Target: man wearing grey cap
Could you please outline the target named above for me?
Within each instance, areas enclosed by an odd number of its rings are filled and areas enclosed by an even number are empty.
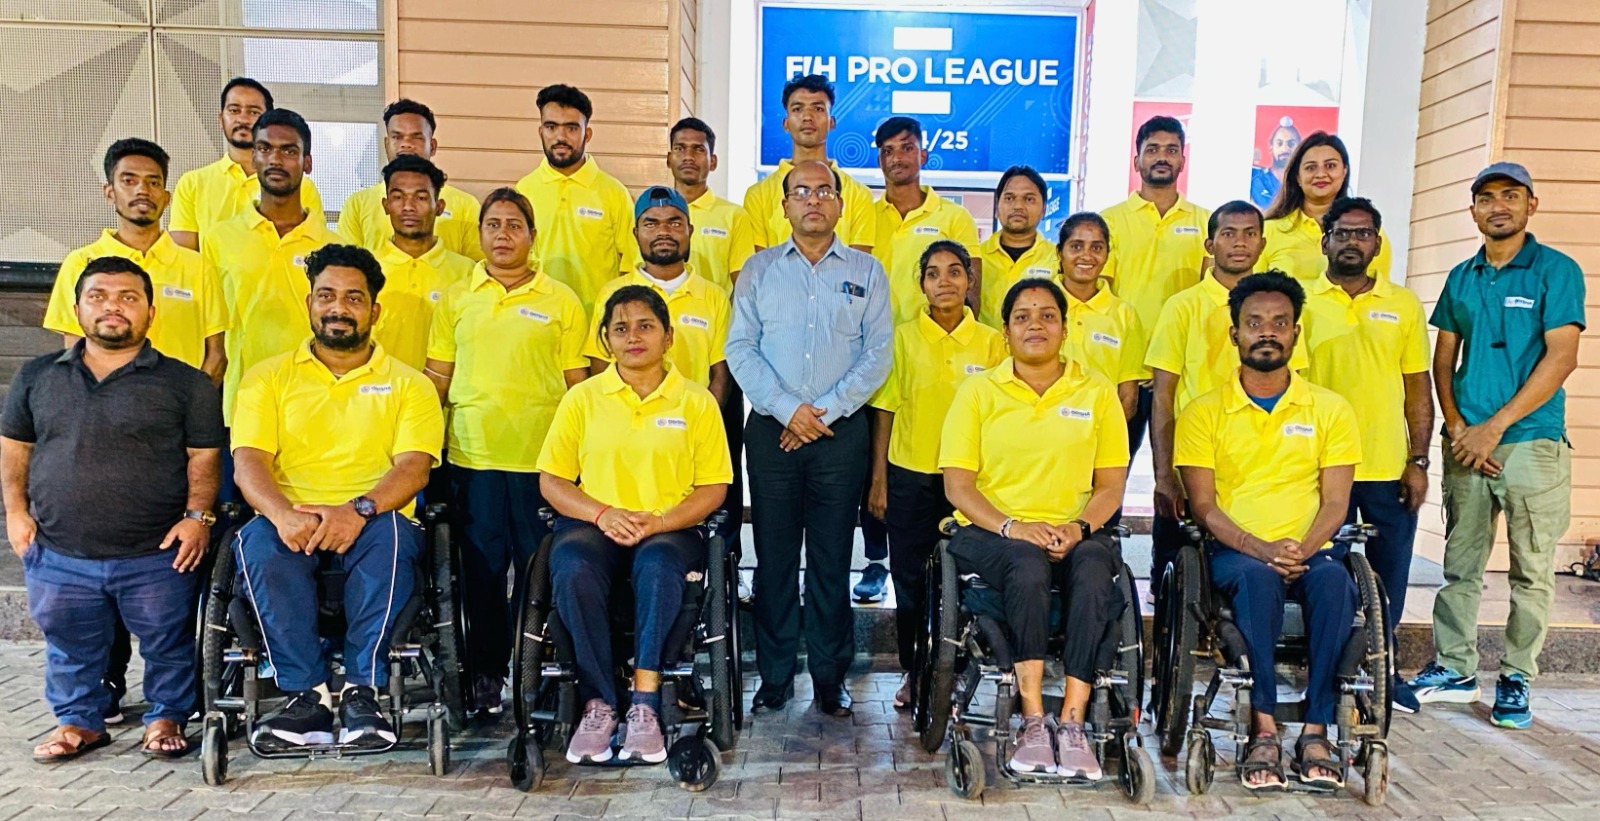
[[[1571,480],[1570,445],[1566,435],[1563,381],[1576,369],[1580,334],[1585,325],[1583,272],[1571,258],[1537,241],[1526,225],[1539,206],[1528,171],[1517,163],[1497,162],[1482,170],[1473,183],[1470,212],[1485,240],[1479,252],[1451,269],[1430,322],[1438,329],[1433,371],[1443,417],[1443,494],[1446,517],[1445,584],[1438,593],[1433,612],[1436,658],[1408,683],[1421,703],[1474,703],[1479,699],[1477,623],[1484,570],[1494,544],[1497,518],[1504,511],[1510,548],[1510,608],[1491,721],[1498,726],[1521,730],[1532,725],[1529,686],[1538,673],[1537,659],[1546,636],[1554,586],[1553,551],[1569,525]]]

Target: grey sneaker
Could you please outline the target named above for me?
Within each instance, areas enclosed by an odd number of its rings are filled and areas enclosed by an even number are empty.
[[[1085,725],[1069,721],[1060,725],[1056,731],[1056,773],[1096,781],[1104,777],[1101,767],[1086,734]]]
[[[656,711],[643,704],[633,704],[626,715],[627,727],[626,736],[618,757],[624,761],[639,761],[652,764],[664,761],[667,756],[661,725]]]
[[[1050,731],[1043,716],[1025,716],[1018,737],[1018,742],[1010,761],[1010,767],[1015,771],[1027,773],[1050,773],[1056,771],[1056,761]]]
[[[566,756],[570,763],[602,763],[610,760],[613,754],[611,744],[617,725],[615,710],[602,699],[591,699],[586,703],[582,718],[570,741]]]

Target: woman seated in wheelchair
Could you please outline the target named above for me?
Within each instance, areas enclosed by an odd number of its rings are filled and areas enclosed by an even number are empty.
[[[1121,504],[1129,455],[1124,416],[1113,384],[1061,355],[1067,302],[1060,288],[1048,280],[1029,277],[1013,286],[1003,300],[1004,329],[1011,355],[993,369],[967,379],[958,390],[943,427],[939,463],[960,526],[947,548],[962,573],[975,573],[1000,594],[1009,631],[1023,718],[1019,741],[1009,765],[1017,771],[1054,773],[1091,779],[1101,778],[1101,768],[1084,728],[1099,647],[1127,604],[1114,579],[1120,568],[1119,550],[1110,535],[1099,532]],[[1045,656],[1050,635],[1051,583],[1063,591],[1065,694],[1058,722],[1052,727],[1044,713],[1042,694]]]
[[[1355,467],[1361,460],[1355,413],[1342,397],[1293,375],[1287,364],[1299,333],[1298,321],[1304,301],[1303,287],[1283,273],[1268,272],[1245,278],[1230,294],[1231,332],[1242,364],[1237,378],[1191,403],[1177,421],[1174,454],[1194,517],[1209,535],[1207,545],[1213,585],[1231,600],[1233,617],[1247,644],[1252,680],[1252,735],[1239,770],[1243,786],[1252,791],[1286,787],[1275,711],[1277,690],[1273,654],[1283,626],[1285,599],[1292,598],[1305,606],[1309,648],[1306,723],[1296,746],[1295,769],[1303,783],[1341,787],[1342,771],[1326,732],[1337,703],[1336,677],[1355,614],[1359,594],[1341,555],[1347,548],[1330,542],[1345,520]]]
[[[566,757],[574,763],[610,761],[618,704],[610,626],[610,596],[614,580],[630,579],[635,598],[634,672],[625,740],[617,757],[626,761],[658,763],[666,759],[659,684],[665,642],[681,608],[687,573],[705,568],[706,546],[700,523],[720,506],[733,475],[720,410],[710,391],[665,366],[664,355],[674,342],[668,309],[658,292],[643,286],[624,286],[607,299],[599,325],[600,341],[617,365],[573,387],[561,401],[539,457],[540,491],[556,511],[550,567],[555,608],[571,634],[579,697],[585,702],[581,722],[571,738]]]

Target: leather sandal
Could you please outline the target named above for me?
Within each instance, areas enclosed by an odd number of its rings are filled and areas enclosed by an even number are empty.
[[[169,719],[157,719],[146,726],[141,744],[143,752],[149,758],[174,759],[182,757],[191,750],[186,737],[176,721]],[[183,741],[183,745],[175,750],[150,745],[170,738],[177,738]]]
[[[111,738],[110,733],[102,732],[97,734],[90,730],[72,725],[60,725],[53,730],[47,738],[36,747],[32,758],[38,763],[61,763],[78,757],[88,752],[110,744]],[[39,753],[37,748],[53,745],[63,750],[59,753]]]
[[[1282,763],[1282,753],[1281,740],[1277,734],[1252,736],[1247,746],[1245,756],[1238,766],[1241,785],[1250,792],[1279,791],[1286,789],[1287,784]],[[1276,780],[1257,783],[1251,782],[1251,776],[1260,772],[1267,772],[1276,776]],[[1256,750],[1270,748],[1274,754],[1272,760],[1255,759]]]
[[[1303,784],[1324,787],[1341,788],[1345,786],[1342,774],[1345,768],[1338,759],[1327,757],[1307,757],[1306,748],[1317,744],[1330,751],[1338,750],[1323,734],[1302,733],[1296,743],[1296,760],[1292,766]],[[1307,772],[1318,768],[1334,774],[1308,778]]]

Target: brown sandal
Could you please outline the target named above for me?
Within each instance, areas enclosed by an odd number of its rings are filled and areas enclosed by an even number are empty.
[[[145,729],[142,744],[144,754],[151,758],[174,759],[182,757],[188,753],[190,749],[186,736],[176,722],[170,719],[158,719],[150,723]],[[154,743],[163,741],[170,738],[177,738],[183,741],[183,746],[177,749],[168,749],[150,746]]]
[[[64,762],[78,757],[88,752],[109,745],[112,739],[109,733],[103,732],[97,734],[87,729],[71,725],[60,725],[53,730],[45,741],[35,747],[33,757],[36,762],[50,764]],[[53,745],[65,751],[58,753],[40,753],[38,748]]]

